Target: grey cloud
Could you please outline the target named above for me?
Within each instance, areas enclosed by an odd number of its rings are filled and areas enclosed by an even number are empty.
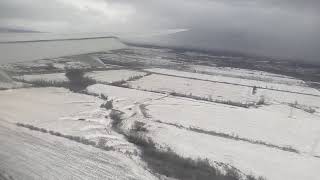
[[[46,1],[42,0],[0,0],[0,23],[7,25],[21,25],[38,30],[53,31],[59,30],[66,31],[74,31],[78,30],[91,31],[147,32],[161,29],[186,28],[191,30],[168,37],[162,37],[162,41],[151,39],[153,42],[210,49],[225,49],[284,58],[296,58],[310,61],[319,62],[320,54],[318,50],[320,43],[318,32],[320,32],[320,0],[196,0],[106,0],[105,14],[101,11],[100,4],[96,7],[95,2],[103,2],[103,0],[71,0],[76,3],[87,2],[89,7],[93,3],[91,8],[81,10],[72,4],[57,0]]]

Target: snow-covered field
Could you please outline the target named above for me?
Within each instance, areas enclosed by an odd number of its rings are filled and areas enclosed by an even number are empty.
[[[67,69],[98,69],[96,68],[103,69],[109,69],[117,67],[113,65],[109,65],[103,64],[97,56],[93,54],[89,55],[84,55],[65,57],[48,59],[44,59],[32,61],[19,62],[8,64],[0,64],[0,69],[5,69],[6,71],[16,75],[31,74],[45,74],[61,72],[65,71]]]
[[[120,136],[111,133],[110,119],[104,118],[110,113],[100,108],[103,101],[97,98],[90,96],[72,93],[68,90],[61,88],[30,88],[28,89],[1,91],[0,94],[1,103],[0,108],[0,115],[3,120],[13,123],[21,123],[33,125],[42,128],[59,132],[64,134],[85,137],[97,141],[102,137],[106,137],[106,139],[110,139],[109,143],[114,145],[129,146],[124,149],[133,150],[133,147],[131,146]]]
[[[238,102],[255,101],[259,97],[251,96],[252,88],[227,84],[215,83],[177,77],[172,77],[163,75],[153,74],[143,78],[136,81],[128,82],[129,85],[135,88],[141,89],[161,91],[166,92],[175,92],[184,94],[197,96],[221,100],[229,100]]]
[[[182,62],[175,61],[171,58],[175,58],[177,55],[169,49],[146,48],[137,47],[130,47],[130,48],[112,51],[113,52],[104,53],[100,54],[99,58],[103,59],[105,63],[109,63],[107,62],[123,65],[129,65],[127,66],[134,65],[155,66],[168,66],[172,67],[173,66],[180,65],[181,63]]]
[[[67,82],[68,80],[64,73],[54,73],[50,74],[39,74],[25,75],[13,77],[18,80],[22,80],[26,82],[42,81],[51,82]]]
[[[200,129],[208,132],[212,131],[231,135],[253,140],[257,140],[284,147],[289,146],[308,154],[315,151],[313,145],[320,137],[320,123],[318,115],[311,114],[298,109],[293,110],[291,118],[290,115],[291,108],[285,105],[272,105],[259,108],[251,108],[247,109],[234,107],[212,103],[197,102],[184,99],[170,98],[166,98],[157,101],[148,103],[147,106],[148,112],[152,119],[167,123],[179,125],[188,128],[190,127]],[[317,151],[319,154],[314,155],[320,155],[320,146]]]
[[[303,81],[290,77],[266,72],[224,67],[214,67],[208,56],[201,62],[202,55],[165,49],[132,47],[125,49],[97,53],[24,62],[0,66],[5,71],[0,71],[0,177],[4,174],[19,179],[157,179],[166,180],[160,171],[154,169],[151,161],[146,154],[146,140],[156,149],[173,153],[184,158],[199,159],[207,159],[210,165],[217,168],[223,168],[223,164],[240,170],[242,177],[252,174],[256,177],[262,176],[269,180],[318,180],[320,176],[319,170],[320,164],[320,91],[310,87]],[[83,69],[86,77],[94,79],[97,83],[75,92],[61,87],[31,88],[32,83],[41,82],[55,82],[55,87],[68,81],[64,73],[69,69]],[[262,100],[265,102],[245,108],[236,103],[258,102]],[[155,163],[162,165],[161,159],[156,159]],[[106,102],[112,104],[107,109]],[[232,102],[232,106],[225,103]]]
[[[147,69],[147,71],[152,72],[163,74],[183,77],[190,78],[194,78],[203,80],[207,80],[226,83],[236,84],[248,86],[254,86],[264,88],[268,88],[278,90],[289,91],[303,93],[318,95],[320,95],[320,91],[317,90],[312,88],[306,87],[306,85],[302,81],[291,79],[287,77],[282,77],[282,81],[287,82],[287,84],[275,83],[272,82],[273,78],[268,78],[272,80],[261,79],[263,80],[257,80],[245,79],[244,77],[240,78],[232,77],[228,77],[227,72],[226,70],[225,74],[217,75],[209,75],[205,74],[193,73],[182,71],[163,69],[157,68],[153,68],[155,69]],[[253,73],[251,77],[255,77],[259,78],[261,76],[258,74]],[[233,70],[231,68],[230,71],[232,75]],[[263,73],[265,74],[261,75],[263,77],[267,73]],[[277,77],[275,77],[275,79],[280,79]]]
[[[285,180],[283,179],[298,180],[304,179],[313,180],[317,180],[320,174],[318,170],[320,163],[320,159],[312,157],[308,155],[300,155],[258,145],[250,144],[244,142],[215,137],[209,135],[192,132],[182,129],[159,125],[154,131],[150,132],[150,137],[154,139],[157,143],[168,146],[178,153],[186,157],[191,157],[195,159],[200,158],[207,158],[211,161],[223,162],[235,166],[245,173],[250,174],[259,175],[271,180]]]
[[[12,89],[19,88],[24,86],[28,86],[26,84],[19,82],[17,82],[11,79],[12,78],[8,76],[5,72],[1,71],[1,68],[0,71],[0,89]]]
[[[85,76],[90,78],[98,82],[103,83],[110,83],[120,81],[124,81],[129,79],[133,77],[142,76],[146,75],[146,73],[137,71],[122,69],[118,69],[120,70],[114,70],[98,71],[94,71],[86,73]],[[15,76],[14,78],[18,80],[22,80],[26,82],[44,81],[47,82],[67,82],[69,81],[67,77],[66,78],[65,73],[52,73],[50,74],[33,74],[29,75]]]
[[[314,108],[317,112],[320,112],[320,97],[318,96],[313,96],[300,94],[283,92],[274,91],[266,89],[259,89],[257,92],[256,96],[264,96],[267,101],[276,103],[293,103],[297,102],[297,103],[305,106]]]
[[[0,169],[10,176],[14,179],[23,179],[27,180],[40,179],[118,179],[128,180],[126,179],[146,180],[155,179],[148,171],[137,165],[137,163],[126,156],[120,153],[109,151],[104,151],[100,149],[78,143],[59,137],[57,137],[42,133],[33,131],[19,127],[7,122],[1,117],[0,128],[0,138],[1,146],[0,155],[1,159],[0,164]]]
[[[0,90],[3,89],[14,89],[23,87],[27,87],[27,85],[19,82],[13,82],[9,83],[5,82],[0,82]]]
[[[145,104],[147,109],[147,113],[151,116],[144,120],[149,130],[147,136],[152,138],[157,143],[163,146],[168,146],[178,153],[185,157],[198,158],[207,158],[213,162],[223,162],[234,166],[248,174],[261,175],[269,179],[281,180],[286,179],[298,180],[303,179],[312,179],[316,180],[320,175],[316,170],[320,163],[320,159],[312,156],[319,154],[319,147],[316,146],[320,135],[319,117],[307,113],[302,111],[294,111],[294,117],[288,117],[290,109],[284,105],[264,107],[260,109],[251,109],[237,108],[219,104],[195,101],[189,99],[173,97],[151,93],[146,93],[147,96],[143,97],[140,90],[133,90],[104,85],[94,85],[87,88],[89,92],[97,94],[104,94],[115,99],[115,104],[117,108],[131,114],[136,114],[127,110],[131,101],[132,105]],[[257,144],[219,137],[203,133],[196,132],[180,127],[180,125],[187,127],[195,127],[207,131],[214,131],[236,135],[254,140],[259,140],[278,145],[290,145],[303,152],[299,154]],[[129,115],[128,122],[132,121],[133,117]],[[158,121],[172,124],[170,125],[157,122]]]
[[[138,76],[142,76],[146,75],[146,73],[137,71],[122,69],[118,70],[114,70],[100,71],[95,71],[87,73],[86,76],[97,81],[97,82],[104,83],[110,83],[124,80],[128,80],[130,78]]]
[[[291,77],[282,75],[265,72],[262,71],[250,70],[236,68],[226,67],[216,67],[200,65],[191,65],[187,67],[189,68],[188,69],[195,72],[208,73],[208,74],[224,76],[229,77],[236,77],[244,79],[250,79],[263,81],[267,81],[271,82],[285,84],[298,85],[302,85],[305,83],[301,80],[295,79]]]
[[[153,90],[165,92],[175,92],[184,94],[209,98],[216,100],[232,101],[245,103],[246,102],[257,102],[263,96],[266,102],[275,104],[284,103],[295,103],[296,101],[300,104],[314,108],[319,112],[320,104],[320,96],[316,96],[286,92],[283,92],[266,89],[258,89],[256,94],[252,94],[252,89],[254,88],[249,87],[236,85],[232,84],[218,83],[206,81],[201,81],[193,79],[169,76],[156,74],[151,75],[143,78],[136,81],[132,81],[128,83],[130,85],[135,88],[140,89]],[[307,87],[300,87],[296,86],[300,89],[302,89],[301,93],[305,93],[304,89],[306,89],[310,92],[318,93],[318,90]],[[290,86],[289,85],[286,90],[290,90]]]
[[[166,96],[166,95],[159,94],[150,92],[138,91],[138,90],[122,88],[113,86],[98,84],[87,87],[87,91],[90,93],[98,95],[104,94],[105,95],[112,99],[114,99],[115,105],[118,108],[132,106],[135,104],[139,104]]]
[[[1,158],[0,167],[14,177],[28,179],[63,177],[80,177],[86,179],[106,178],[109,179],[142,179],[152,179],[153,177],[139,166],[140,161],[134,161],[124,155],[124,153],[132,153],[138,150],[132,144],[127,142],[121,135],[111,130],[110,119],[106,118],[109,112],[100,108],[103,101],[97,98],[86,95],[72,93],[68,90],[61,88],[30,88],[23,89],[0,91],[0,118],[1,116],[0,126],[1,140],[4,144],[1,149],[0,154]],[[91,147],[75,143],[67,139],[55,138],[50,135],[38,132],[28,132],[31,131],[20,127],[16,127],[15,123],[22,123],[72,136],[82,137],[97,142],[101,139],[106,139],[106,145],[114,147],[113,151],[107,152]],[[51,171],[52,166],[58,167]],[[36,165],[30,167],[31,163]],[[33,151],[37,153],[28,153]],[[92,172],[94,168],[96,173]]]

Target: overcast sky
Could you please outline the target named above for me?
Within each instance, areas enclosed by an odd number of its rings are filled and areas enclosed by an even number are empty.
[[[139,32],[144,33],[167,29],[188,29],[189,31],[174,35],[163,39],[165,43],[209,49],[231,50],[285,58],[297,58],[309,61],[320,62],[320,0],[156,0],[31,0],[0,0],[0,27],[19,28],[58,33],[65,32],[130,32],[134,33]]]

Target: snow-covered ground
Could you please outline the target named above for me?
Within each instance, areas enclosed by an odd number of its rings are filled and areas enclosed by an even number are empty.
[[[109,141],[108,143],[116,145],[126,146],[123,150],[133,151],[134,149],[125,140],[116,134],[111,132],[110,119],[105,117],[110,113],[104,109],[101,109],[100,106],[104,101],[94,97],[85,95],[72,93],[68,90],[61,88],[28,88],[30,89],[9,90],[0,92],[0,98],[1,102],[0,109],[0,116],[4,120],[13,123],[21,123],[33,125],[42,128],[59,132],[64,134],[85,137],[97,141],[102,137],[106,137]]]
[[[65,57],[45,59],[30,61],[26,61],[7,64],[0,64],[0,68],[4,69],[9,72],[16,75],[27,74],[34,74],[38,73],[45,74],[51,73],[62,72],[68,69],[105,69],[120,68],[117,66],[104,64],[97,56],[96,54],[91,54],[89,55],[81,55]]]
[[[26,180],[41,179],[121,179],[125,180],[130,179],[140,180],[142,179],[146,180],[155,179],[150,173],[137,164],[137,163],[126,156],[120,153],[110,151],[106,151],[96,148],[71,141],[67,139],[29,130],[19,127],[7,122],[1,117],[0,122],[0,140],[1,144],[0,157],[0,169],[10,176],[14,179],[24,179]]]
[[[26,84],[18,82],[13,81],[10,76],[8,76],[5,72],[0,69],[0,89],[12,89],[19,88],[24,86],[28,86]]]
[[[187,128],[191,127],[207,131],[211,131],[233,135],[248,139],[262,141],[270,144],[274,144],[282,147],[289,146],[305,153],[310,153],[316,150],[319,154],[314,155],[320,155],[320,146],[316,149],[314,149],[314,144],[320,137],[320,116],[308,113],[298,109],[294,109],[291,113],[291,107],[284,105],[272,105],[259,108],[251,108],[247,109],[227,106],[213,103],[197,102],[184,99],[175,98],[167,98],[152,102],[147,103],[148,112],[152,119],[171,124],[181,125]]]
[[[291,146],[296,149],[305,153],[310,153],[315,151],[319,153],[314,155],[320,155],[320,150],[314,149],[314,144],[320,137],[320,126],[319,115],[308,113],[299,109],[295,109],[283,104],[266,106],[259,108],[243,108],[202,101],[193,100],[154,93],[103,85],[94,85],[88,87],[88,92],[99,95],[103,94],[115,99],[115,107],[121,108],[136,104],[146,104],[149,113],[154,121],[159,120],[166,123],[181,125],[187,128],[191,127],[195,128],[199,128],[206,131],[213,131],[233,135],[237,135],[243,138],[262,141],[268,143],[280,146]]]
[[[291,77],[264,72],[233,68],[203,66],[200,60],[191,58],[199,55],[184,57],[186,53],[173,51],[166,49],[134,48],[76,56],[46,59],[0,66],[7,74],[0,72],[0,89],[13,88],[16,83],[22,85],[15,87],[19,89],[0,90],[0,175],[4,173],[16,179],[59,179],[63,178],[90,179],[157,179],[150,172],[150,166],[143,161],[143,151],[124,137],[131,133],[139,133],[138,135],[156,143],[156,147],[164,150],[171,149],[180,156],[195,159],[208,159],[211,165],[219,168],[219,162],[235,167],[245,174],[265,177],[269,180],[299,180],[303,179],[314,180],[319,179],[320,155],[320,92],[310,87],[303,81]],[[70,68],[86,69],[85,76],[94,79],[97,83],[86,88],[87,92],[74,93],[64,88],[21,88],[24,84],[15,82],[12,78],[30,83],[37,81],[55,82],[60,83],[69,81],[65,75],[65,70]],[[202,97],[207,99],[240,102],[257,102],[264,98],[266,103],[255,107],[246,108],[198,100],[194,97]],[[25,127],[18,127],[16,122],[60,133],[64,135],[59,137],[51,133],[33,131]],[[111,111],[121,113],[121,123],[116,125],[111,118]],[[106,97],[113,102],[113,110],[108,110],[100,105],[106,102]],[[83,138],[97,145],[87,145],[66,136]],[[123,87],[104,85],[123,80]],[[107,149],[102,150],[98,145],[104,139]],[[135,127],[137,121],[143,126],[139,131]],[[189,95],[189,98],[184,98],[172,92]],[[253,86],[259,87],[253,94]],[[297,107],[290,107],[288,103],[293,103]]]
[[[274,91],[266,89],[259,89],[257,92],[256,96],[264,96],[267,101],[276,103],[293,103],[297,102],[297,103],[305,106],[314,108],[317,112],[320,112],[320,97],[318,96],[313,96],[300,94],[283,92]]]
[[[264,177],[271,180],[285,180],[283,179],[298,180],[304,179],[313,180],[318,180],[320,175],[318,168],[320,165],[320,159],[312,157],[308,155],[300,155],[258,145],[251,144],[240,141],[230,140],[218,137],[214,137],[209,135],[191,132],[187,130],[160,125],[158,125],[154,130],[149,133],[151,138],[156,142],[162,145],[166,145],[173,149],[176,152],[186,157],[190,157],[195,159],[200,158],[207,158],[211,161],[223,162],[235,166],[245,173]]]
[[[134,120],[142,121],[147,124],[148,130],[147,136],[152,138],[158,144],[169,147],[179,154],[185,157],[198,158],[207,158],[212,162],[221,162],[232,165],[247,174],[251,174],[277,180],[290,179],[294,180],[307,179],[316,180],[319,176],[317,168],[320,164],[320,159],[313,156],[320,154],[318,143],[320,134],[319,117],[299,110],[294,111],[292,117],[288,117],[291,109],[284,105],[274,105],[257,109],[249,109],[239,108],[213,103],[203,102],[153,93],[98,84],[88,87],[88,92],[96,94],[104,94],[115,99],[115,107],[120,110],[128,114],[127,124]],[[205,133],[195,132],[186,128],[195,127],[205,131],[214,131],[229,134],[254,140],[262,141],[280,146],[292,146],[302,152],[299,154],[248,142],[214,136]],[[132,112],[137,110],[132,107],[145,103],[149,117],[142,119],[133,117],[139,112]],[[186,127],[181,129],[180,125]],[[142,96],[145,92],[146,96]]]
[[[128,80],[130,78],[138,76],[142,76],[146,75],[146,73],[137,71],[122,69],[118,70],[114,70],[100,71],[93,71],[86,74],[86,76],[95,80],[98,82],[103,83],[110,83],[124,80]]]
[[[132,160],[123,154],[131,154],[138,151],[136,147],[126,141],[124,137],[111,129],[110,120],[108,117],[109,111],[101,108],[100,107],[104,100],[91,96],[73,93],[68,90],[61,88],[30,88],[26,89],[21,89],[0,91],[0,118],[0,136],[1,140],[4,144],[0,151],[0,158],[4,160],[0,162],[0,168],[4,170],[14,177],[26,179],[48,178],[59,177],[80,177],[86,179],[106,178],[109,179],[154,179],[147,171],[142,168],[139,160]],[[66,135],[81,137],[97,142],[101,139],[106,139],[106,145],[115,148],[110,152],[105,152],[96,148],[75,143],[67,139],[58,138],[48,134],[37,132],[29,132],[30,130],[21,127],[17,127],[14,123],[21,123],[26,124],[60,133]],[[51,171],[53,166],[58,167]],[[37,153],[28,153],[33,151]],[[31,163],[35,165],[30,166]]]
[[[297,93],[283,92],[266,89],[258,89],[256,94],[252,94],[253,88],[249,87],[236,85],[232,84],[218,83],[206,81],[201,81],[193,79],[169,76],[156,74],[151,75],[135,81],[128,82],[128,84],[135,88],[140,89],[153,90],[165,92],[175,92],[190,95],[202,97],[209,98],[216,100],[232,101],[245,103],[246,102],[257,102],[263,97],[267,103],[277,104],[282,103],[294,103],[296,102],[305,106],[314,108],[318,113],[320,106],[320,96],[316,96],[301,94],[300,93],[305,93],[305,88],[309,92],[319,93],[319,91],[315,89],[307,87],[302,87],[301,88],[301,92],[297,91]],[[288,86],[286,90],[290,91],[290,86]],[[301,87],[297,87],[298,89]]]
[[[90,78],[98,82],[103,83],[110,83],[120,81],[124,81],[134,77],[147,75],[145,74],[147,73],[137,71],[122,69],[118,69],[120,70],[114,70],[96,71],[92,71],[85,74],[85,76]],[[44,81],[47,82],[57,82],[61,83],[62,82],[67,82],[69,81],[67,77],[66,78],[65,73],[51,73],[49,74],[34,74],[17,76],[13,77],[18,80],[22,80],[26,82]]]
[[[24,87],[26,87],[29,86],[23,83],[17,82],[8,83],[4,82],[0,82],[0,90],[3,89],[14,89]]]
[[[147,48],[137,47],[130,47],[130,48],[112,51],[113,52],[102,53],[99,57],[104,60],[105,63],[109,62],[113,64],[127,65],[131,65],[156,66],[168,66],[172,67],[173,66],[179,65],[182,63],[177,61],[176,61],[172,58],[176,58],[177,56],[175,53],[170,51],[170,49]]]
[[[175,92],[190,95],[198,96],[208,98],[216,99],[221,100],[229,100],[239,102],[256,101],[259,97],[251,95],[252,90],[253,89],[249,87],[239,86],[229,84],[215,83],[204,81],[198,81],[198,80],[167,76],[163,75],[153,74],[143,78],[136,81],[132,81],[128,83],[132,87],[140,89],[153,90],[167,92]]]
[[[139,91],[138,90],[122,88],[113,86],[98,84],[90,86],[87,89],[88,92],[94,94],[99,95],[103,94],[114,100],[115,104],[115,106],[119,108],[129,106],[135,104],[139,104],[150,101],[166,96],[166,95],[149,92]]]
[[[305,83],[301,80],[295,79],[291,77],[282,75],[265,72],[261,71],[251,70],[242,69],[238,68],[224,67],[216,67],[200,65],[190,65],[189,64],[188,69],[195,72],[206,73],[214,75],[217,75],[231,77],[236,77],[244,79],[251,79],[263,81],[267,81],[271,82],[285,84],[298,85],[302,85]]]
[[[39,74],[25,75],[13,77],[16,79],[21,80],[28,82],[40,81],[53,82],[68,82],[68,80],[64,73],[53,73],[51,74]]]
[[[152,72],[170,75],[183,77],[190,78],[194,78],[203,80],[207,80],[227,83],[244,85],[247,86],[254,86],[264,88],[268,88],[277,90],[290,91],[309,94],[320,95],[320,91],[317,90],[312,88],[306,87],[306,86],[303,81],[291,79],[288,77],[282,77],[282,81],[284,81],[288,83],[286,84],[282,84],[278,82],[276,83],[273,82],[274,79],[279,79],[279,77],[274,77],[270,75],[268,76],[271,76],[270,80],[264,79],[260,80],[256,80],[246,79],[242,76],[241,77],[243,78],[229,77],[228,78],[227,71],[223,74],[217,75],[209,75],[205,74],[193,73],[182,71],[173,70],[165,69],[155,68],[153,69],[147,69],[147,71]],[[253,73],[252,76],[257,78],[267,76],[266,73],[260,75],[256,73]],[[231,68],[230,70],[230,74],[233,74],[233,70]],[[245,69],[243,74],[247,75]],[[240,74],[241,70],[237,70],[240,72],[238,72]]]

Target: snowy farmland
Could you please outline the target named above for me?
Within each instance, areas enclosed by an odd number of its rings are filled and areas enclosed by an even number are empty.
[[[120,135],[110,129],[110,119],[106,119],[107,111],[103,111],[100,107],[102,100],[90,96],[72,93],[62,88],[41,88],[31,89],[25,89],[0,92],[1,106],[0,104],[1,130],[1,140],[7,148],[0,152],[1,157],[6,157],[0,164],[0,168],[10,173],[13,178],[20,178],[24,177],[28,179],[41,178],[45,177],[49,178],[53,178],[58,175],[65,177],[97,178],[118,179],[125,179],[129,178],[138,179],[144,178],[149,179],[153,177],[142,169],[133,167],[136,162],[126,157],[124,153],[132,153],[136,148],[129,143]],[[75,137],[82,137],[97,142],[101,139],[106,139],[106,144],[104,145],[113,147],[113,151],[107,152],[91,147],[72,142],[61,137],[56,138],[46,134],[38,132],[29,132],[20,127],[16,127],[14,123],[19,123],[26,124],[67,135],[71,135]],[[55,163],[64,165],[52,172],[46,173],[49,164]],[[11,159],[8,153],[13,151],[21,155]],[[97,174],[88,173],[96,166],[100,168]],[[17,145],[22,142],[28,142],[22,147]],[[36,154],[27,152],[37,149]],[[36,171],[43,165],[42,171]],[[26,159],[30,159],[26,161],[21,161],[21,158]],[[30,167],[30,163],[38,165]],[[122,172],[126,172],[126,175],[122,176]],[[12,166],[6,166],[9,162]],[[26,153],[27,156],[22,156]]]
[[[155,178],[142,168],[141,168],[135,164],[137,163],[122,154],[113,152],[108,152],[92,147],[67,140],[66,139],[24,129],[17,127],[11,123],[7,123],[1,117],[0,132],[1,150],[0,154],[1,158],[0,167],[7,175],[14,179],[58,179],[62,178],[71,179],[124,179],[134,179],[138,180],[143,179],[147,180]]]
[[[111,83],[119,81],[125,81],[131,78],[139,76],[143,76],[147,74],[146,73],[137,71],[123,69],[119,69],[120,70],[97,71],[95,71],[87,73],[86,76],[98,82],[103,83]]]
[[[170,148],[186,157],[199,158],[207,158],[212,161],[223,162],[237,167],[245,173],[263,176],[267,179],[280,180],[286,179],[295,180],[308,179],[313,180],[317,180],[319,176],[317,170],[320,163],[319,159],[314,157],[294,154],[281,151],[270,148],[266,148],[258,145],[253,145],[239,141],[229,140],[217,137],[212,137],[209,135],[191,132],[187,130],[176,128],[172,128],[165,126],[158,126],[158,130],[152,131],[152,137],[157,143],[169,146]]]
[[[13,89],[17,88],[26,87],[27,85],[23,84],[25,83],[17,82],[15,81],[4,72],[0,70],[0,89]]]
[[[316,95],[320,95],[320,91],[317,90],[312,88],[307,87],[301,82],[300,81],[288,78],[282,77],[282,82],[286,82],[286,84],[278,83],[272,83],[271,84],[272,80],[260,79],[262,80],[254,80],[243,78],[229,77],[226,75],[211,75],[195,73],[180,71],[155,68],[157,69],[147,69],[146,71],[162,74],[167,75],[182,77],[188,78],[192,78],[202,80],[207,80],[211,81],[224,83],[229,84],[233,84],[247,86],[251,86],[251,87],[255,86],[259,88],[266,88],[285,91],[289,91],[303,93]],[[255,75],[255,77],[260,77],[259,75]],[[274,78],[278,80],[278,77]]]
[[[173,92],[193,96],[199,96],[205,98],[216,100],[231,101],[244,103],[249,102],[258,102],[262,97],[266,102],[275,104],[284,103],[298,103],[311,108],[315,108],[315,110],[319,111],[320,105],[320,91],[316,89],[304,86],[288,85],[281,84],[277,85],[273,85],[277,88],[264,88],[264,86],[257,86],[257,84],[261,84],[268,85],[268,82],[261,81],[251,82],[251,80],[246,81],[246,79],[232,78],[221,76],[206,75],[173,70],[155,69],[146,71],[155,72],[157,73],[135,81],[129,82],[129,85],[135,88],[155,91],[172,93]],[[258,87],[256,93],[252,93],[254,87]]]
[[[289,112],[289,108],[284,106],[272,106],[259,109],[248,109],[238,108],[212,103],[192,101],[184,98],[177,98],[164,95],[160,98],[158,93],[153,93],[153,97],[141,97],[140,91],[121,88],[104,85],[94,85],[87,88],[89,92],[97,94],[104,94],[114,98],[118,109],[130,114],[131,121],[133,112],[126,111],[129,100],[134,104],[145,104],[148,116],[144,121],[150,132],[146,135],[155,140],[155,142],[163,146],[167,146],[173,149],[180,154],[186,157],[196,158],[209,158],[213,164],[216,162],[223,162],[232,165],[249,174],[262,175],[268,179],[282,180],[284,176],[290,179],[316,179],[319,175],[315,169],[320,163],[320,159],[313,156],[320,155],[319,147],[315,148],[314,144],[319,140],[319,117],[311,115],[302,111],[297,111],[295,119],[288,117]],[[291,146],[298,149],[302,153],[296,153],[262,145],[229,138],[224,138],[204,132],[214,131],[233,135],[259,141],[263,141],[281,146]],[[190,130],[190,127],[201,129],[197,132]],[[127,123],[133,123],[128,119]],[[123,106],[121,102],[126,102]]]
[[[15,79],[20,80],[27,82],[43,81],[48,82],[67,82],[68,80],[64,73],[53,73],[51,74],[40,74],[26,75],[18,76],[14,77]]]
[[[229,77],[236,77],[240,78],[258,80],[262,81],[266,81],[283,84],[299,85],[303,85],[304,83],[303,81],[287,76],[276,74],[264,72],[263,71],[249,70],[236,68],[224,67],[216,67],[200,65],[191,65],[187,68],[190,70],[196,72],[215,75],[219,75]]]
[[[129,85],[135,88],[140,89],[152,90],[164,92],[176,92],[188,95],[194,95],[208,98],[212,97],[213,99],[226,100],[238,101],[239,102],[254,101],[256,97],[250,96],[252,89],[253,88],[232,85],[215,83],[200,81],[192,79],[188,79],[177,77],[172,77],[163,75],[153,74],[143,78],[136,81],[129,82]]]
[[[5,176],[15,179],[153,179],[169,180],[176,179],[190,180],[202,179],[263,180],[318,180],[320,175],[318,168],[320,164],[320,91],[305,81],[296,77],[255,70],[243,69],[232,67],[218,67],[212,62],[208,61],[209,56],[202,60],[203,54],[153,48],[127,47],[128,48],[77,56],[72,56],[1,65],[0,80],[0,177]],[[70,76],[65,73],[74,72],[78,77]],[[79,90],[72,87],[79,82]],[[213,56],[221,60],[226,57]]]

